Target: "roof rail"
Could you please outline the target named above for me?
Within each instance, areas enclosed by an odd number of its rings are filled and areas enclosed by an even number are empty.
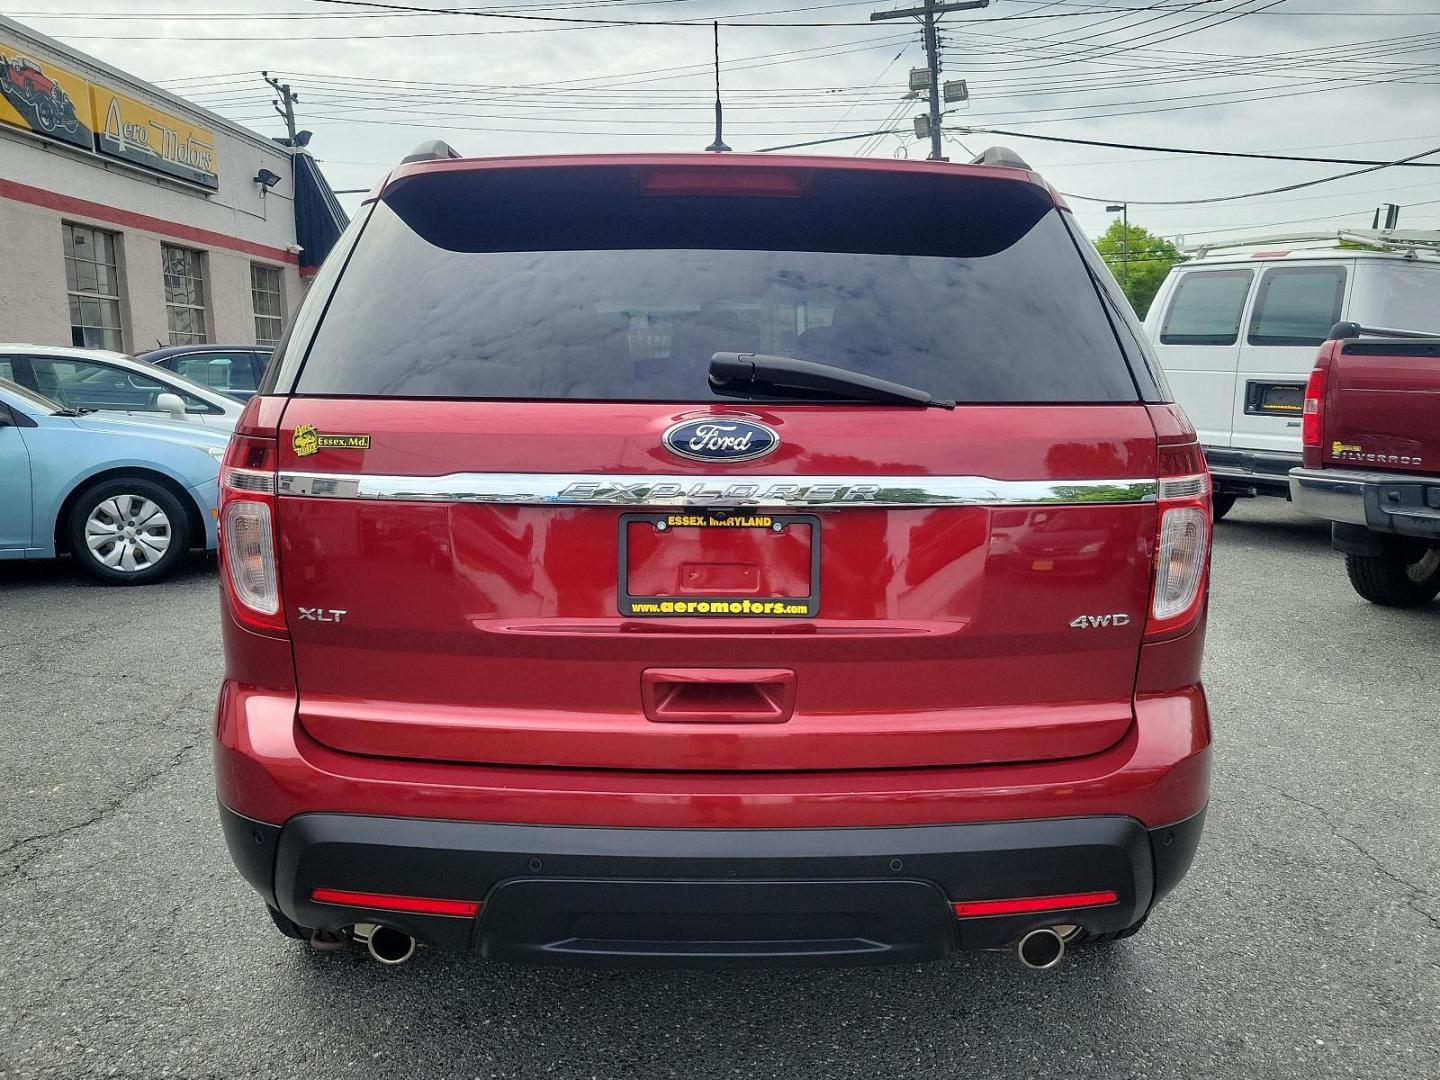
[[[1385,337],[1407,339],[1433,340],[1440,336],[1431,332],[1402,329],[1366,327],[1354,322],[1342,321],[1333,325],[1326,340],[1345,340],[1358,338],[1363,336],[1372,337]]]
[[[1309,232],[1255,235],[1247,237],[1186,245],[1182,250],[1187,254],[1202,257],[1210,252],[1238,248],[1287,243],[1318,242],[1337,247],[1344,241],[1370,246],[1386,252],[1405,254],[1408,258],[1416,258],[1421,252],[1440,254],[1440,230],[1380,230],[1340,229],[1329,232]]]
[[[1031,170],[1031,166],[1012,149],[1000,146],[993,146],[987,148],[971,160],[971,164],[994,166]]]
[[[436,160],[457,159],[462,156],[447,143],[438,139],[424,142],[419,145],[409,154],[402,159],[402,164]]]

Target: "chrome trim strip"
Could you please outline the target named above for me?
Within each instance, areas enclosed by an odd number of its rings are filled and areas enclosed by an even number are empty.
[[[880,506],[897,508],[976,505],[987,506],[1134,503],[1155,501],[1158,487],[1156,480],[1002,481],[972,476],[716,476],[640,474],[458,473],[433,477],[281,472],[278,492],[285,496],[419,502],[635,507],[736,506],[826,508]]]

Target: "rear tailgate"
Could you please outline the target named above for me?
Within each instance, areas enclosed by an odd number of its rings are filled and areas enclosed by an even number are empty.
[[[781,450],[757,463],[720,470],[661,454],[660,435],[686,411],[659,404],[593,409],[581,438],[555,439],[554,431],[575,428],[574,405],[340,402],[294,400],[281,431],[289,490],[329,490],[344,497],[282,497],[279,526],[287,606],[341,615],[291,621],[305,727],[321,743],[359,753],[518,764],[667,769],[800,769],[917,766],[1072,757],[1105,749],[1125,734],[1148,593],[1155,508],[1138,498],[1155,474],[1154,433],[1143,406],[975,407],[921,413],[864,406],[746,408],[782,435]],[[799,505],[744,508],[738,527],[673,527],[655,543],[683,545],[677,559],[628,568],[621,558],[621,531],[656,537],[637,500],[668,476],[717,492],[767,476],[802,485]],[[789,515],[815,518],[819,580],[785,585],[756,534]],[[694,615],[649,618],[620,615],[620,574],[644,570],[646,594],[694,603]],[[811,591],[819,593],[817,618],[701,612],[699,608]],[[369,435],[370,449],[293,456],[296,425]],[[968,498],[997,504],[889,509],[870,499],[838,507],[843,488],[879,482],[881,499]],[[515,489],[539,501],[587,479],[600,505],[536,505]],[[724,500],[702,498],[677,519],[723,517]],[[416,484],[413,471],[442,463],[451,474]],[[1127,617],[1087,630],[1070,624],[1087,615]],[[595,463],[626,473],[615,495]],[[1037,485],[1069,505],[1045,505],[1034,493]],[[363,485],[333,482],[334,473],[368,478]],[[424,502],[384,496],[425,492]],[[693,681],[704,670],[722,686]]]
[[[1327,372],[1325,424],[1322,461],[1327,465],[1425,473],[1440,473],[1440,343],[1433,341],[1362,340],[1343,343]]]
[[[1075,757],[1107,749],[1127,733],[1155,541],[1156,433],[1069,226],[1046,188],[1015,171],[798,159],[761,165],[713,157],[594,166],[566,162],[450,162],[403,173],[374,208],[299,369],[281,426],[280,566],[306,731],[326,746],[359,754],[521,765],[670,770],[796,770],[914,767]],[[846,401],[724,398],[705,379],[711,354],[725,350],[791,355],[908,384],[963,403],[953,411]],[[691,421],[769,428],[760,442],[666,447],[667,431]]]

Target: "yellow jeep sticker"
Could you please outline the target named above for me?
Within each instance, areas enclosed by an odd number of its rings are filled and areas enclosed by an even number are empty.
[[[314,425],[297,425],[293,434],[292,445],[296,456],[303,457],[312,455],[323,449],[341,449],[362,450],[371,448],[371,437],[367,434],[335,434],[319,433]]]

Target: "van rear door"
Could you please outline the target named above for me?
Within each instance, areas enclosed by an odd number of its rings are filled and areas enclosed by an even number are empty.
[[[1065,214],[1028,174],[965,167],[646,158],[616,164],[459,162],[409,171],[376,204],[299,368],[293,341],[279,376],[295,386],[280,427],[279,559],[306,732],[320,744],[357,754],[522,766],[674,770],[824,770],[1035,761],[1095,754],[1126,737],[1152,575],[1157,461],[1155,429]],[[744,399],[715,393],[706,377],[713,353],[780,354],[844,367],[958,400],[953,410],[757,390]]]
[[[1292,265],[1288,262],[1265,266],[1261,272],[1245,329],[1241,364],[1232,402],[1234,447],[1299,455],[1304,390],[1317,348],[1325,341],[1332,326],[1342,318],[1354,268],[1352,260],[1331,260]]]
[[[1154,310],[1147,314],[1147,330],[1159,356],[1174,394],[1195,426],[1201,444],[1210,448],[1232,446],[1233,410],[1241,352],[1242,326],[1248,298],[1256,275],[1251,267],[1224,266],[1208,269],[1176,270],[1169,286],[1156,298]]]

